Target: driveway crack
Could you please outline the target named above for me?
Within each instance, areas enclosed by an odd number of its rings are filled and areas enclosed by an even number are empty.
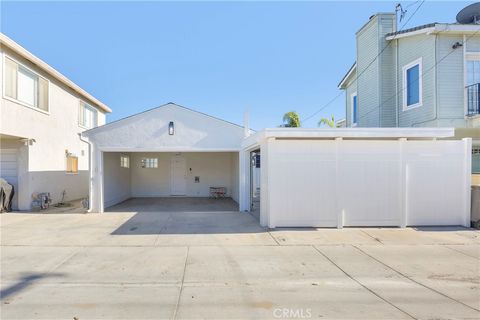
[[[358,247],[354,245],[353,247],[355,248],[367,256],[400,275],[405,278],[417,284],[438,294],[446,298],[456,302],[468,308],[476,311],[480,311],[480,310],[473,307],[460,301],[445,294],[420,282],[415,280],[414,279],[399,271],[388,265],[380,260],[369,254],[364,251]]]
[[[179,306],[183,290],[185,277],[186,269],[188,260],[189,252],[189,246],[187,246],[187,249],[185,261],[181,283],[181,285],[177,301],[176,302],[175,308],[174,310],[173,319],[176,319]]]
[[[341,271],[348,277],[352,280],[359,284],[362,287],[380,299],[404,314],[413,319],[417,319],[415,317],[384,298],[380,295],[356,279],[348,273],[337,264],[325,254],[319,250],[316,246],[312,246],[315,250],[329,261]]]

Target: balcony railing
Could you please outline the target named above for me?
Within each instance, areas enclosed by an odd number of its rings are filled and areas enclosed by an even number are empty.
[[[475,83],[477,84],[470,85],[466,87],[467,101],[467,116],[478,115],[480,114],[480,83]]]

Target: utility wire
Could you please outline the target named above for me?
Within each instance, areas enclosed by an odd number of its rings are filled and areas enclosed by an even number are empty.
[[[357,121],[364,118],[364,117],[377,110],[381,108],[382,104],[383,104],[391,100],[396,97],[406,89],[406,88],[402,86],[395,94],[383,101],[380,105],[364,114],[361,116],[359,116]],[[439,60],[431,67],[424,72],[415,79],[413,80],[413,84],[414,83],[418,82],[420,78],[421,78],[429,72],[431,71],[449,56],[457,49],[453,49],[447,54]],[[462,46],[466,44],[470,39],[480,32],[480,30],[477,30],[477,31],[463,41],[462,42]]]
[[[380,56],[390,45],[395,39],[398,34],[398,33],[387,43],[387,44],[366,67],[362,72],[356,76],[354,81],[357,81],[368,69]],[[344,94],[341,90],[339,94],[338,94],[332,99],[316,111],[307,117],[301,120],[301,123],[307,121],[328,107],[342,95]],[[403,31],[403,29],[413,17],[424,3],[425,1],[426,0],[421,0],[421,3],[420,3],[412,14],[397,32]]]

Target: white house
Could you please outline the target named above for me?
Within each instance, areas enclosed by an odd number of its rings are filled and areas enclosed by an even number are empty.
[[[30,210],[32,201],[32,194],[38,192],[50,192],[54,203],[60,202],[65,191],[66,200],[86,198],[88,194],[89,149],[87,143],[81,140],[79,135],[82,131],[105,123],[105,114],[111,112],[110,108],[89,94],[50,66],[4,35],[0,34],[1,47],[0,52],[1,93],[0,120],[0,177],[14,185],[16,193],[13,204],[15,209]]]
[[[83,132],[82,137],[91,144],[90,212],[102,212],[106,208],[130,198],[145,197],[207,197],[210,187],[224,187],[230,197],[238,203],[240,212],[252,210],[258,183],[260,188],[260,208],[259,221],[262,226],[277,227],[405,226],[412,225],[469,225],[470,202],[471,138],[449,141],[440,139],[453,137],[455,130],[446,128],[347,128],[325,129],[276,128],[257,132],[172,103],[168,104]],[[258,161],[261,154],[260,181],[255,181]]]

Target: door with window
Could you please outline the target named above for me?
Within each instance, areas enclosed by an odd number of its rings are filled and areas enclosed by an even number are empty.
[[[183,156],[179,155],[174,155],[171,160],[171,195],[176,196],[182,196],[186,195],[186,160]]]

